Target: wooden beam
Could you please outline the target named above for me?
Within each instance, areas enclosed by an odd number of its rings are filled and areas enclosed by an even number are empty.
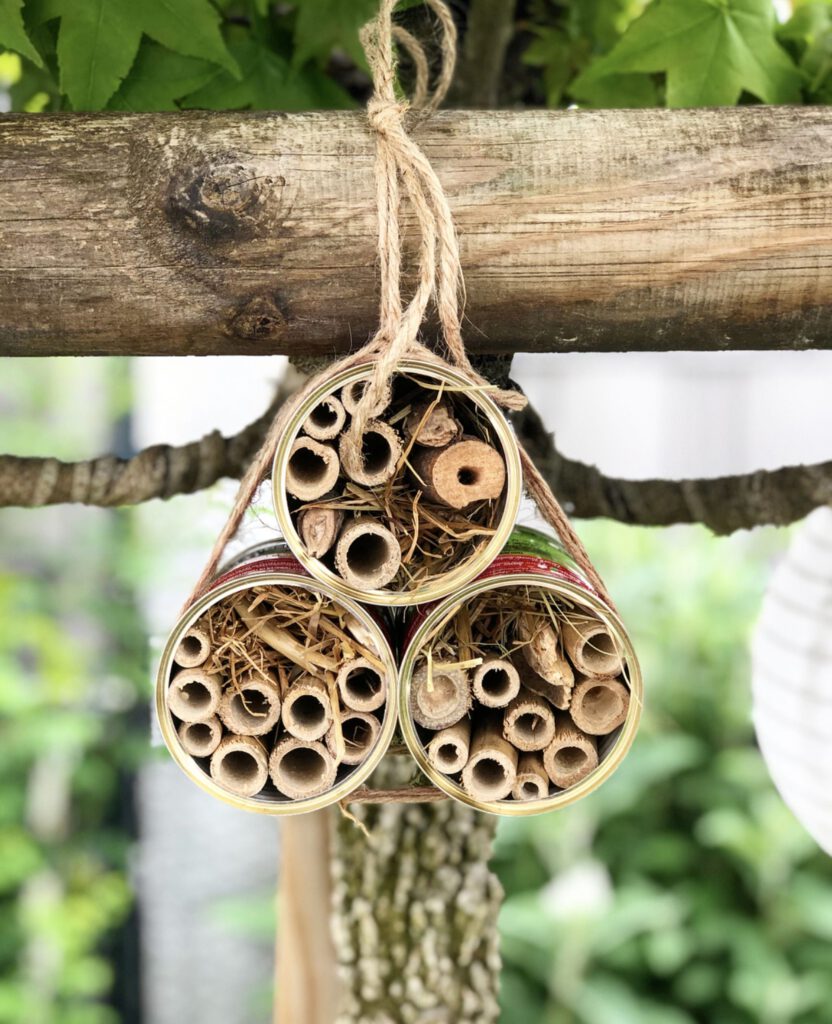
[[[445,185],[459,226],[467,288],[467,340],[473,352],[786,348],[832,347],[832,109],[745,107],[710,111],[444,112],[414,130]],[[372,140],[361,112],[290,114],[195,113],[8,116],[0,117],[0,353],[12,355],[116,354],[329,353],[365,341],[375,323],[377,290]]]

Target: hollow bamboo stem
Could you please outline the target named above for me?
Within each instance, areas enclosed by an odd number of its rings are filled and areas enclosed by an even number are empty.
[[[346,414],[343,404],[333,394],[324,398],[309,414],[302,427],[302,431],[312,438],[319,441],[331,440],[339,435],[345,424]]]
[[[393,533],[380,523],[366,518],[358,518],[343,529],[336,546],[335,563],[338,573],[354,587],[366,589],[381,589],[392,581],[401,566],[401,549]]]
[[[204,664],[211,652],[211,648],[208,634],[203,630],[193,626],[184,634],[177,647],[174,657],[175,663],[183,668],[194,668]]]
[[[586,733],[592,735],[606,735],[623,723],[626,719],[629,707],[630,695],[628,688],[618,679],[588,677],[580,680],[574,689],[570,706],[570,714],[576,726]]]
[[[280,740],[273,750],[269,760],[269,770],[273,783],[280,792],[291,799],[303,799],[324,793],[334,785],[336,779],[337,767],[335,760],[324,744],[318,741],[306,741],[290,736]]]
[[[342,763],[349,765],[356,765],[362,763],[373,749],[380,733],[381,725],[379,721],[374,715],[359,711],[349,710],[341,714],[340,723],[343,745]],[[331,728],[326,740],[327,746],[334,758],[338,760],[333,730]]]
[[[515,658],[514,663],[520,675],[522,686],[545,699],[555,708],[559,710],[568,710],[571,700],[572,688],[562,684],[548,682],[536,673],[525,661],[522,657]]]
[[[527,752],[520,755],[515,783],[511,793],[515,800],[522,802],[543,799],[549,795],[550,780],[544,767],[540,754]]]
[[[525,691],[515,698],[505,710],[503,725],[503,736],[519,750],[526,752],[544,750],[555,738],[555,714],[549,702],[535,693]]]
[[[222,737],[222,726],[218,716],[213,716],[201,722],[180,722],[178,729],[179,742],[185,752],[194,757],[208,757],[217,749]]]
[[[311,557],[322,558],[333,547],[344,519],[344,513],[338,509],[309,507],[301,510],[297,517],[297,530],[307,552]]]
[[[405,433],[419,445],[434,448],[443,448],[458,439],[462,431],[461,424],[454,417],[448,403],[442,401],[426,400],[415,403],[412,410],[405,420]]]
[[[167,705],[172,713],[181,720],[187,722],[205,721],[217,713],[221,697],[221,682],[218,676],[210,675],[200,668],[188,669],[183,668],[171,679],[166,696]]]
[[[310,438],[299,437],[292,443],[286,468],[286,488],[289,494],[303,501],[313,501],[322,497],[334,488],[337,482],[340,470],[338,455],[333,447]]]
[[[413,673],[410,692],[410,706],[413,719],[421,726],[435,730],[440,730],[456,724],[467,714],[471,706],[471,690],[468,675],[463,669],[446,667],[439,663],[430,663],[425,662]]]
[[[217,783],[228,791],[242,797],[251,797],[260,792],[268,780],[268,760],[266,751],[260,740],[251,736],[228,735],[222,740],[212,755],[210,763],[210,774]]]
[[[558,715],[556,722],[555,738],[543,753],[543,763],[549,777],[554,784],[562,789],[566,789],[579,782],[598,766],[597,744],[595,738],[587,735],[577,728],[568,715]]]
[[[348,432],[342,435],[339,445],[339,454],[343,471],[353,481],[365,486],[376,486],[386,482],[395,474],[402,449],[400,438],[396,431],[388,424],[378,420],[368,422],[360,438],[360,445],[355,444],[352,434]]]
[[[619,675],[623,668],[621,655],[617,643],[602,621],[592,616],[573,615],[563,624],[562,633],[564,646],[574,667],[584,676],[611,677]]]
[[[366,658],[358,657],[344,664],[338,672],[336,680],[342,703],[349,709],[360,712],[372,712],[383,706],[387,697],[387,682],[384,674]]]
[[[518,751],[502,736],[502,716],[494,711],[481,717],[474,725],[469,758],[462,772],[462,785],[469,795],[481,801],[494,801],[504,799],[510,795],[515,784],[518,761]]]
[[[492,708],[507,707],[520,691],[520,677],[515,667],[506,659],[490,658],[485,660],[474,671],[472,679],[472,689],[474,697],[484,706]]]
[[[506,474],[504,457],[493,447],[478,439],[466,438],[442,448],[415,449],[411,454],[410,461],[419,484],[426,496],[435,501],[455,509],[462,509],[476,502],[499,498],[504,489]]]
[[[537,616],[527,614],[519,616],[517,624],[517,637],[523,645],[520,649],[522,655],[530,667],[536,674],[549,683],[570,688],[574,685],[574,671],[562,652],[557,630],[552,623]]]
[[[333,710],[328,687],[324,681],[311,676],[303,676],[291,684],[283,700],[282,719],[285,728],[292,736],[305,741],[313,741],[324,737],[333,724]]]
[[[427,755],[430,762],[440,771],[449,775],[455,774],[463,769],[468,761],[470,749],[471,723],[466,717],[454,725],[441,730],[434,734],[427,746]]]
[[[366,391],[367,381],[359,380],[346,385],[341,389],[341,401],[347,413],[352,416],[356,413],[360,401]],[[390,404],[392,394],[389,381],[387,382],[380,398],[369,411],[369,416],[378,417]]]
[[[274,682],[259,675],[251,674],[236,687],[230,686],[225,689],[219,707],[219,717],[231,733],[239,735],[260,736],[264,735],[274,728],[280,717],[281,706],[279,686]]]

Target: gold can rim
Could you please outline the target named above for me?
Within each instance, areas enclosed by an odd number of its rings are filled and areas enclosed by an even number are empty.
[[[398,675],[396,662],[391,646],[377,622],[359,603],[334,592],[317,580],[289,572],[258,571],[246,576],[239,576],[206,592],[180,616],[169,635],[162,653],[156,677],[155,698],[155,712],[165,744],[173,759],[186,775],[202,789],[224,803],[256,813],[274,816],[283,816],[316,811],[341,801],[361,785],[378,765],[388,748],[397,724],[397,706],[393,690]],[[166,702],[166,692],[175,651],[182,636],[197,620],[206,609],[226,597],[254,586],[269,585],[299,586],[307,590],[320,592],[340,604],[372,632],[377,641],[379,653],[389,673],[388,697],[378,739],[370,755],[343,780],[325,793],[300,800],[272,801],[232,794],[217,784],[181,746],[173,719]]]
[[[402,735],[409,750],[424,774],[449,797],[478,810],[501,816],[521,817],[540,814],[572,804],[595,790],[615,772],[631,747],[637,731],[643,707],[643,682],[640,665],[632,643],[620,618],[592,591],[542,572],[523,572],[490,577],[473,581],[457,594],[451,595],[431,609],[416,629],[402,658],[399,670],[398,713]],[[414,664],[420,650],[421,642],[430,629],[447,614],[452,604],[461,605],[468,599],[488,590],[517,585],[539,586],[562,596],[588,604],[614,634],[625,651],[631,697],[627,716],[605,757],[587,777],[568,789],[537,801],[483,801],[471,796],[457,783],[434,767],[428,759],[410,712],[409,693]]]
[[[493,535],[474,556],[460,566],[436,580],[424,584],[412,591],[381,589],[363,590],[352,585],[306,552],[289,513],[285,484],[288,450],[299,432],[306,413],[335,390],[369,375],[372,371],[371,365],[366,363],[351,367],[323,381],[296,406],[276,448],[272,469],[273,504],[279,528],[294,555],[315,579],[331,587],[338,593],[365,604],[393,607],[411,607],[445,598],[483,572],[501,552],[515,524],[522,497],[522,469],[517,441],[508,420],[485,391],[473,388],[469,379],[451,367],[439,367],[429,362],[413,359],[398,363],[397,372],[409,372],[446,380],[469,391],[470,398],[487,413],[501,446],[506,465],[506,482],[501,516]]]

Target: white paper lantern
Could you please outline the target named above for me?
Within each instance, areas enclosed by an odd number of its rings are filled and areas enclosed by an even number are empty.
[[[752,643],[753,718],[759,744],[773,781],[785,802],[804,827],[827,853],[832,854],[832,509],[822,507],[811,514],[793,538],[792,543],[769,583]]]

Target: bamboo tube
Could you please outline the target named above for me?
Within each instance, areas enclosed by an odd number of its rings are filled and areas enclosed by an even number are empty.
[[[540,677],[550,683],[571,689],[574,684],[574,672],[561,649],[557,630],[551,622],[538,616],[526,614],[519,617],[517,623],[517,639],[522,643],[521,652],[530,668]]]
[[[566,789],[576,784],[592,772],[599,762],[595,738],[587,735],[577,728],[567,715],[557,716],[555,738],[543,753],[543,763],[549,777],[554,784],[562,789]]]
[[[564,647],[575,668],[584,676],[611,677],[619,675],[623,668],[621,654],[614,638],[609,632],[603,622],[592,616],[574,615],[563,623],[562,632]]]
[[[475,502],[499,498],[504,489],[506,474],[504,459],[497,449],[477,439],[466,438],[441,449],[432,448],[415,451],[411,454],[410,460],[421,489],[428,498],[456,509],[462,509]]]
[[[349,710],[341,714],[340,722],[343,744],[343,752],[340,759],[343,764],[354,765],[362,763],[376,744],[382,725],[374,715],[359,711]],[[326,745],[333,757],[339,761],[333,726],[327,734]]]
[[[525,752],[542,750],[548,746],[555,737],[555,716],[552,707],[545,699],[534,693],[526,691],[515,698],[505,710],[503,722],[503,736],[520,750]]]
[[[296,737],[290,736],[280,740],[273,750],[269,760],[269,770],[273,783],[280,792],[291,799],[302,799],[318,795],[330,789],[335,783],[337,771],[336,762],[323,743],[316,741],[304,741]]]
[[[180,743],[185,752],[194,757],[206,757],[211,755],[216,749],[222,739],[222,725],[217,715],[200,722],[181,722],[178,728],[178,734]]]
[[[324,737],[333,724],[333,710],[327,685],[324,681],[311,676],[302,676],[291,684],[284,698],[282,712],[282,720],[286,729],[292,736],[305,741],[317,740]]]
[[[174,662],[183,668],[194,668],[204,664],[211,652],[210,641],[207,633],[203,630],[193,626],[184,634],[177,647],[174,657]]]
[[[346,419],[346,413],[343,405],[333,394],[324,398],[308,415],[301,428],[309,437],[319,441],[330,440],[338,436],[343,429]]]
[[[628,688],[619,680],[612,678],[589,678],[580,679],[574,689],[570,706],[570,714],[575,724],[584,732],[591,735],[606,735],[625,721],[629,707],[630,696]]]
[[[219,716],[230,732],[237,735],[262,736],[269,732],[278,722],[281,710],[280,691],[276,682],[253,673],[236,686],[228,686],[223,693],[219,707]]]
[[[358,405],[366,390],[367,382],[363,380],[359,380],[346,385],[341,389],[341,401],[347,413],[352,416],[356,413]],[[380,399],[369,411],[370,417],[378,417],[390,404],[392,394],[389,381],[384,386],[384,390]]]
[[[421,726],[437,731],[456,724],[467,714],[471,706],[471,691],[468,675],[463,669],[447,668],[440,663],[429,664],[425,662],[413,673],[410,692],[410,706],[413,719]]]
[[[365,486],[377,486],[387,481],[395,474],[402,450],[401,441],[395,429],[383,421],[373,420],[368,423],[361,436],[361,447],[359,452],[352,445],[352,436],[348,433],[343,434],[339,444],[339,453],[343,471],[353,481]]]
[[[448,775],[455,774],[463,769],[468,760],[470,748],[471,725],[468,718],[464,718],[454,725],[441,730],[434,734],[427,746],[427,755],[430,762],[439,770]]]
[[[338,672],[336,680],[342,703],[351,710],[362,712],[372,712],[383,706],[387,697],[387,681],[383,674],[366,658],[358,657],[344,664]]]
[[[507,706],[520,693],[520,677],[515,667],[506,659],[488,658],[474,670],[472,681],[473,696],[484,706],[492,708],[501,708]]]
[[[268,779],[268,761],[266,751],[261,741],[254,737],[230,735],[224,738],[211,756],[210,773],[213,779],[226,790],[242,797],[253,797],[262,790]]]
[[[443,448],[460,437],[462,430],[461,425],[454,417],[448,404],[443,401],[425,400],[415,404],[405,421],[404,429],[407,436],[420,445],[433,448]]]
[[[289,494],[303,501],[313,501],[319,499],[333,489],[339,477],[340,465],[337,453],[333,447],[310,438],[299,437],[293,443],[290,450],[286,470],[286,488]]]
[[[384,587],[393,580],[401,565],[401,549],[393,533],[380,523],[367,518],[357,518],[344,528],[336,545],[335,562],[336,568],[342,578],[355,587],[363,589],[376,589]]]
[[[344,513],[338,509],[310,507],[301,510],[298,514],[296,524],[297,530],[307,552],[311,557],[322,558],[331,549],[335,542],[344,520]]]
[[[171,680],[166,693],[166,701],[169,709],[179,719],[186,722],[204,721],[217,713],[221,696],[221,683],[218,676],[210,675],[200,668],[188,669],[182,668]]]
[[[515,658],[515,666],[519,672],[522,684],[526,689],[544,698],[554,707],[560,710],[568,710],[571,700],[572,688],[558,683],[551,683],[541,677],[522,659]]]
[[[515,784],[518,761],[518,752],[502,735],[502,715],[492,712],[475,722],[469,757],[462,773],[462,785],[469,795],[481,801],[494,801],[504,799],[510,795]]]
[[[512,796],[516,801],[524,802],[546,798],[549,794],[550,781],[542,762],[540,754],[527,752],[520,755],[515,783],[512,792]]]

